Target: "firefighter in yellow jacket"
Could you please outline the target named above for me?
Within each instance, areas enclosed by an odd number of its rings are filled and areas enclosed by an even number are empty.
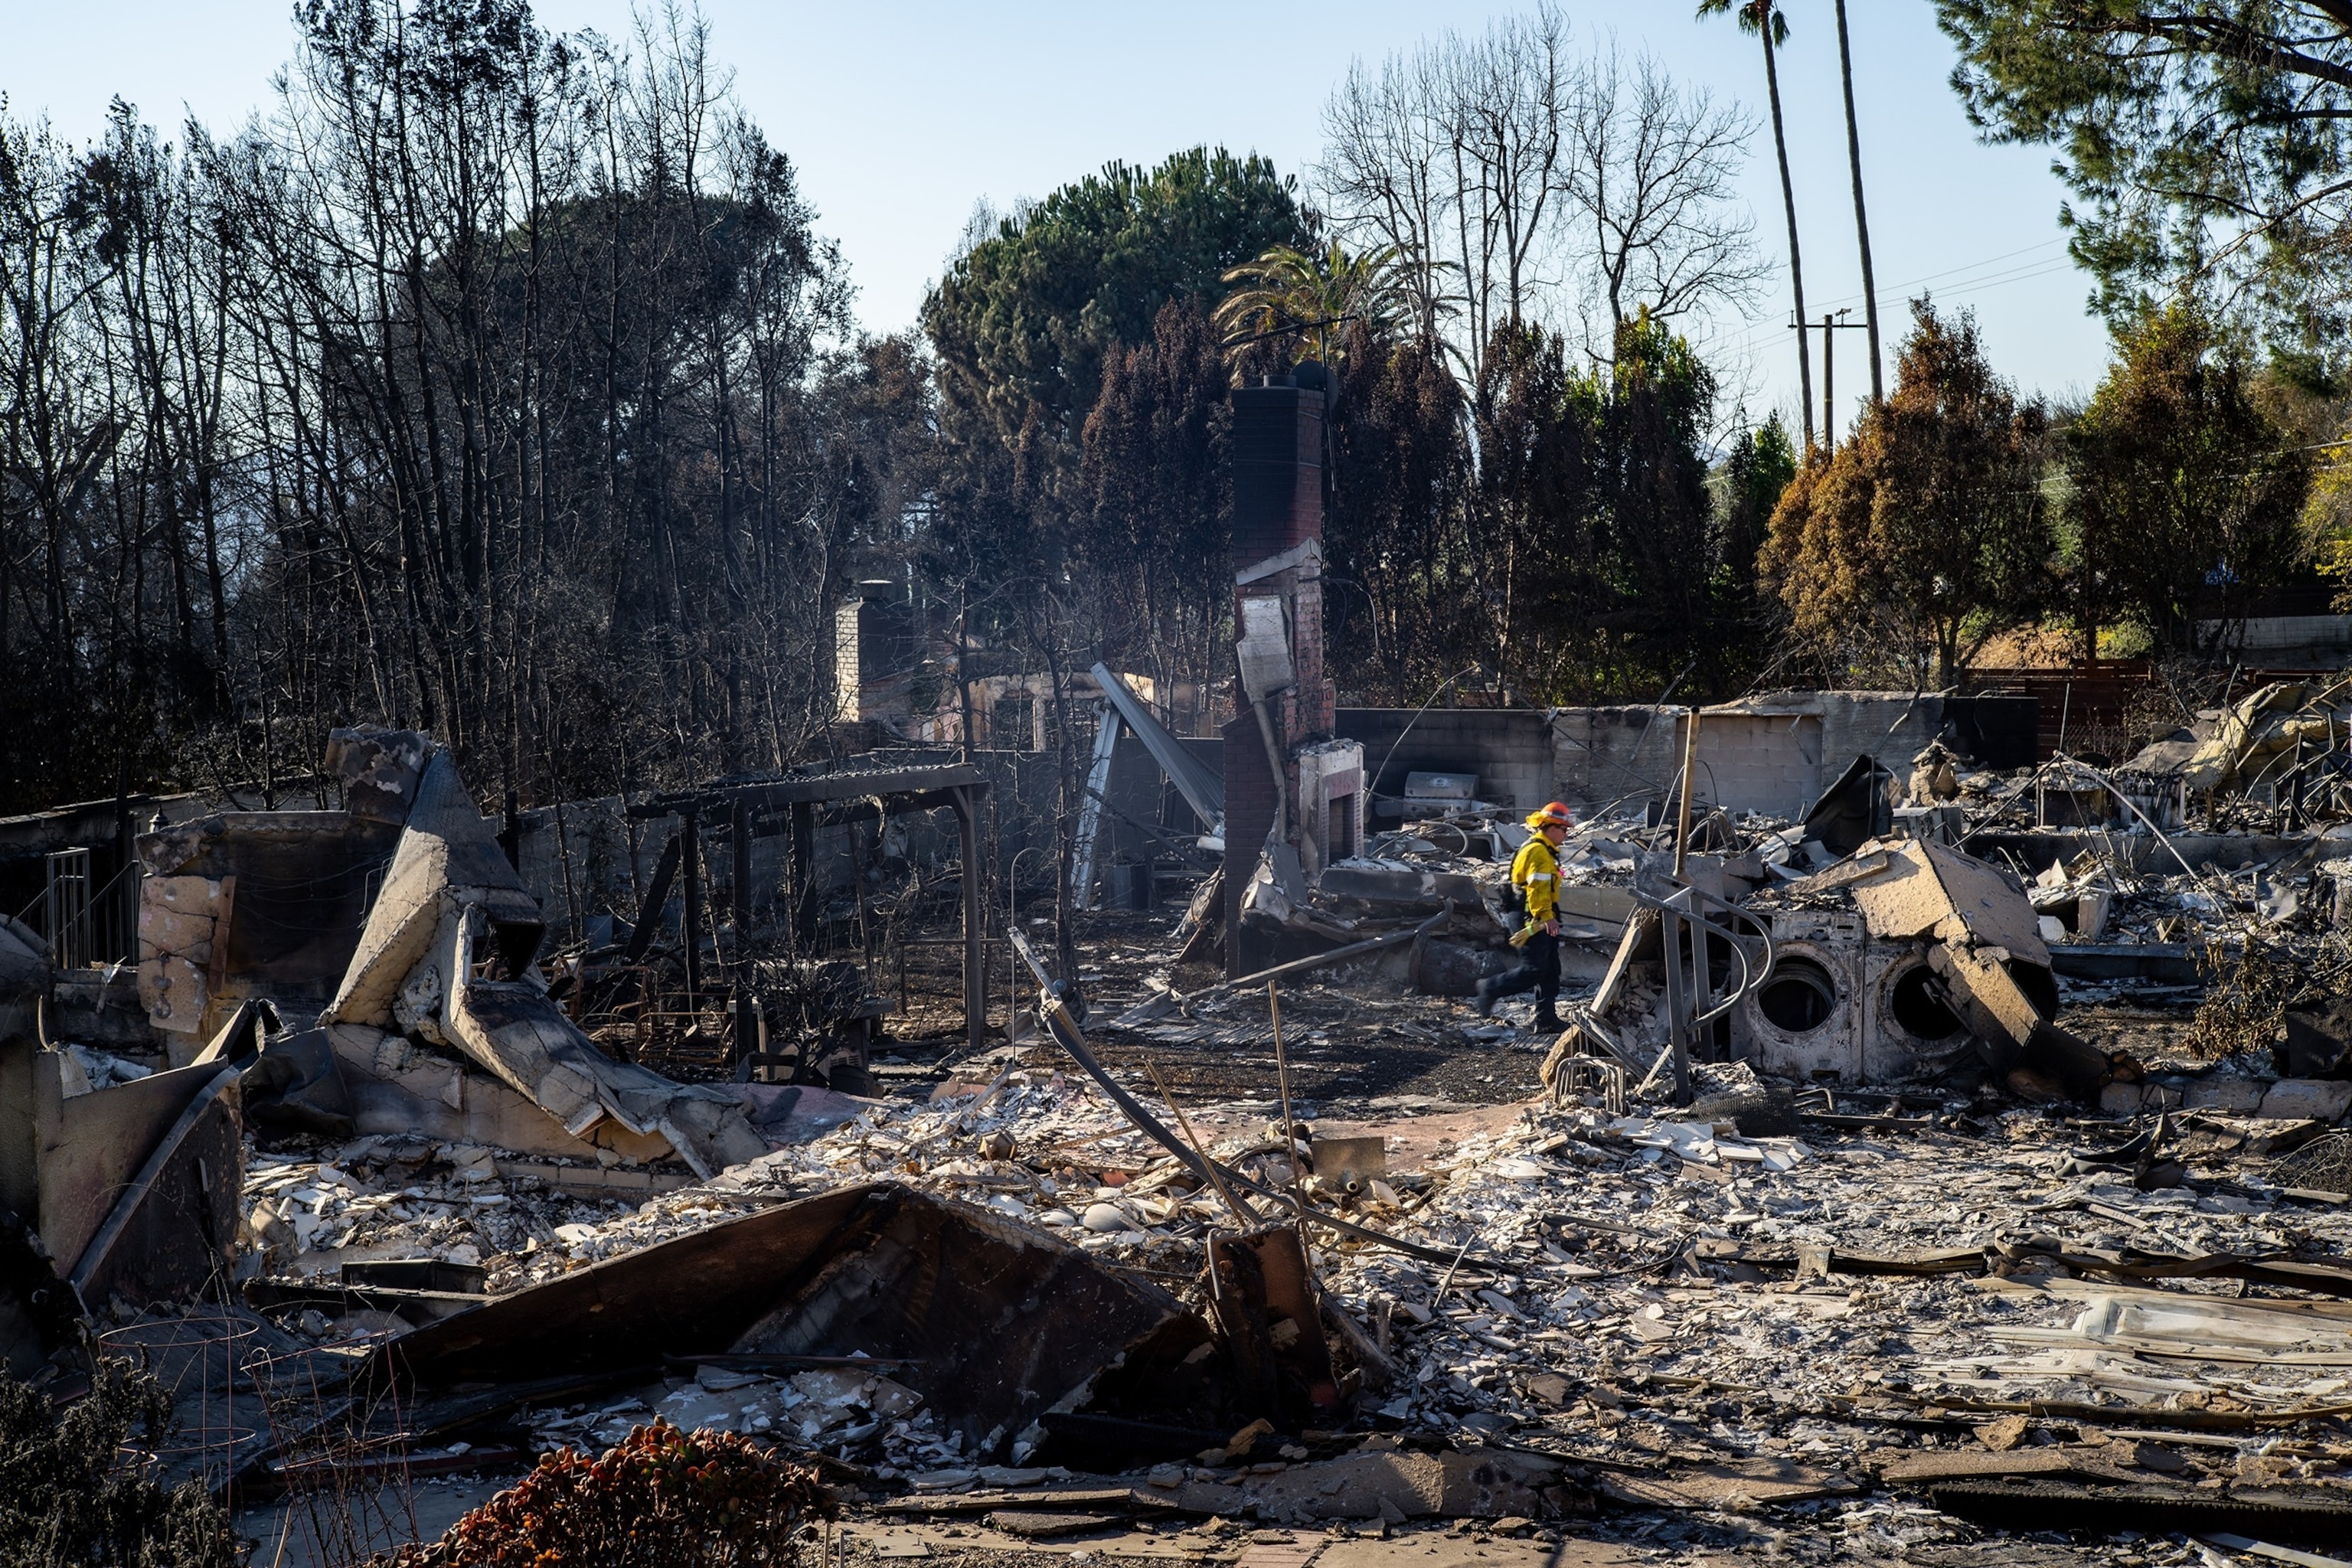
[[[1531,990],[1537,994],[1536,1028],[1555,1031],[1564,1026],[1555,1009],[1559,984],[1558,895],[1559,874],[1558,850],[1573,818],[1566,805],[1554,801],[1528,816],[1525,824],[1534,836],[1518,850],[1512,866],[1511,879],[1528,921],[1535,929],[1521,947],[1522,965],[1509,974],[1478,983],[1476,1010],[1483,1016],[1491,1014],[1496,999]]]

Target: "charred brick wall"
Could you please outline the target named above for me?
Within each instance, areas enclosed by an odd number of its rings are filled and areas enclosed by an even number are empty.
[[[1239,599],[1277,595],[1282,598],[1294,683],[1267,702],[1276,752],[1288,782],[1277,792],[1255,712],[1236,680],[1235,719],[1225,726],[1227,958],[1229,973],[1246,973],[1261,956],[1239,920],[1240,900],[1271,831],[1290,845],[1300,841],[1299,821],[1276,822],[1281,795],[1298,810],[1299,774],[1291,759],[1299,746],[1331,736],[1337,695],[1325,676],[1320,568],[1325,397],[1319,387],[1285,381],[1236,389],[1232,395],[1234,486],[1232,569],[1236,576],[1236,626],[1243,622]]]

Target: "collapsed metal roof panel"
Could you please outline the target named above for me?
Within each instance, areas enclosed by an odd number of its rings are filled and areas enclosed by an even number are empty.
[[[1127,727],[1136,734],[1196,815],[1213,830],[1222,825],[1225,810],[1222,778],[1160,723],[1118,674],[1098,661],[1090,671]]]

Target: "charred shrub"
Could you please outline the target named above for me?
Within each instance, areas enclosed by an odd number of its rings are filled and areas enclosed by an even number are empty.
[[[2209,942],[2195,957],[2206,991],[2184,1042],[2189,1055],[2198,1061],[2219,1062],[2240,1054],[2269,1053],[2287,1011],[2306,991],[2306,975],[2286,954],[2271,952],[2250,942],[2242,952],[2233,954],[2218,942]]]
[[[171,1405],[154,1377],[119,1363],[101,1361],[89,1394],[60,1409],[39,1389],[0,1375],[0,1562],[26,1568],[234,1568],[237,1554],[227,1515],[195,1481],[167,1489],[153,1479],[151,1464],[135,1451],[137,1444],[153,1445],[168,1431]]]

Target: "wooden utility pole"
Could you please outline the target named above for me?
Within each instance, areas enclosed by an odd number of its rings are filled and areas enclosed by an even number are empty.
[[[1823,338],[1822,445],[1825,455],[1834,451],[1837,427],[1833,389],[1833,330],[1861,330],[1866,324],[1852,322],[1842,319],[1852,314],[1851,308],[1825,313],[1819,323]]]

